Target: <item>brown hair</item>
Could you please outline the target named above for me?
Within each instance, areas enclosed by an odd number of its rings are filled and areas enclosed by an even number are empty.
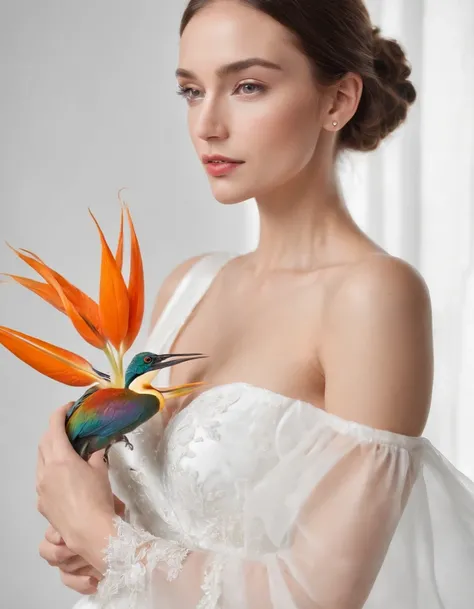
[[[237,0],[268,15],[283,25],[295,35],[298,48],[308,57],[312,64],[316,83],[324,86],[335,83],[348,72],[358,73],[363,79],[363,91],[355,114],[339,133],[339,149],[350,149],[360,151],[374,150],[383,139],[397,128],[405,120],[409,106],[416,100],[416,90],[409,79],[411,68],[399,43],[395,40],[381,37],[379,27],[373,27],[367,10],[362,0]],[[191,18],[200,10],[216,0],[190,0],[183,14],[180,26],[180,37]]]

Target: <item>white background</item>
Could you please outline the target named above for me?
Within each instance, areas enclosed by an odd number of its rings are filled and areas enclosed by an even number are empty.
[[[224,207],[213,199],[206,176],[190,142],[186,124],[186,103],[175,95],[180,21],[184,0],[83,0],[0,0],[0,271],[34,276],[2,242],[32,250],[93,297],[97,296],[100,253],[98,235],[86,208],[90,206],[114,248],[119,226],[118,188],[127,186],[124,196],[130,205],[143,252],[147,284],[146,319],[137,347],[144,341],[153,300],[163,278],[178,262],[192,255],[214,250],[247,251],[256,245],[258,222],[254,201]],[[382,34],[400,39],[413,65],[413,81],[420,96],[407,121],[377,152],[341,158],[341,178],[349,206],[360,225],[388,251],[409,261],[423,273],[432,294],[435,329],[435,382],[431,417],[425,434],[463,471],[474,478],[474,284],[473,280],[474,128],[473,124],[474,6],[473,0],[372,0],[369,5],[374,23],[382,26]],[[79,596],[61,585],[58,574],[37,555],[47,522],[36,512],[35,473],[37,443],[54,408],[78,396],[76,390],[39,375],[0,346],[0,452],[3,474],[0,488],[1,606],[10,609],[51,609],[71,607]],[[65,317],[19,286],[0,285],[0,324],[29,333],[86,356],[104,369],[105,357],[81,340]]]

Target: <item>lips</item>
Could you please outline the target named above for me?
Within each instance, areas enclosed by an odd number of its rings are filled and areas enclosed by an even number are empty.
[[[206,164],[210,163],[214,163],[218,165],[222,163],[235,163],[239,164],[244,162],[243,161],[220,155],[203,155],[202,160],[203,163]]]
[[[223,176],[235,171],[239,168],[242,163],[236,162],[208,162],[205,166],[207,173],[215,177]]]

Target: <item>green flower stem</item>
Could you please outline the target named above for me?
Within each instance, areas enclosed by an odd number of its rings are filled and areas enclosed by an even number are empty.
[[[120,380],[123,386],[125,381],[124,374],[124,369],[123,360],[124,354],[123,345],[121,345],[118,354]]]
[[[111,366],[113,374],[112,385],[115,386],[120,386],[120,381],[121,377],[118,365],[115,358],[111,348],[109,344],[107,344],[104,349],[104,352]]]

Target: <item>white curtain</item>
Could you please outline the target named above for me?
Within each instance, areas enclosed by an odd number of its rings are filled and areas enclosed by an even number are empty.
[[[474,479],[474,162],[474,0],[367,0],[373,24],[381,26],[383,36],[396,38],[402,44],[412,65],[412,80],[419,94],[406,122],[373,153],[348,153],[341,159],[340,174],[345,196],[354,218],[369,235],[390,253],[406,260],[421,272],[429,287],[432,299],[435,349],[435,375],[431,412],[425,435],[462,471]],[[254,243],[259,229],[254,206],[248,206],[249,243]]]

